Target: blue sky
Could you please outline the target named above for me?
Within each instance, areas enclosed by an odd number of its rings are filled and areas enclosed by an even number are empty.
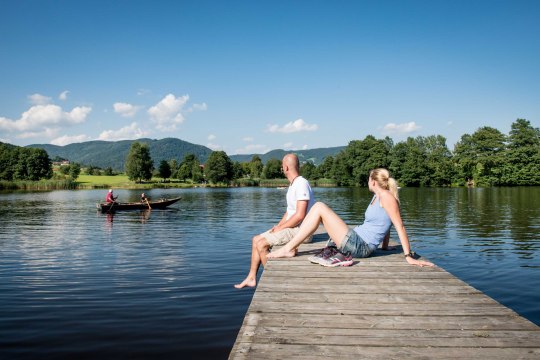
[[[0,0],[0,141],[21,145],[40,143],[65,144],[84,141],[174,137],[232,154],[263,153],[273,149],[297,150],[346,145],[370,134],[380,139],[388,135],[397,143],[411,136],[445,135],[450,151],[463,134],[472,133],[482,126],[492,126],[507,134],[516,118],[525,118],[538,128],[540,121],[540,1],[477,1],[473,0],[387,1],[95,1]]]

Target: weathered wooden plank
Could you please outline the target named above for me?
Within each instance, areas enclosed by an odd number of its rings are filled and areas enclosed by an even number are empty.
[[[348,359],[484,359],[499,359],[503,360],[514,359],[538,359],[540,355],[540,349],[521,348],[457,347],[419,347],[412,344],[405,347],[397,347],[390,344],[383,346],[345,346],[337,344],[329,345],[295,344],[242,344],[238,347],[234,358],[239,359],[325,359],[333,358]]]
[[[413,314],[417,316],[452,316],[450,315],[467,316],[491,315],[498,316],[505,315],[512,316],[516,314],[508,308],[501,309],[500,305],[496,304],[479,304],[475,305],[467,304],[452,304],[452,306],[441,306],[441,303],[429,304],[418,302],[419,303],[397,304],[377,304],[377,303],[359,307],[357,303],[343,303],[339,304],[319,303],[287,303],[284,309],[284,302],[276,302],[260,300],[252,304],[250,312],[263,312],[271,316],[274,314],[296,314],[300,313],[308,315],[338,315],[342,314],[353,315],[376,315],[383,314],[390,316],[408,315]]]
[[[327,328],[331,327],[345,329],[353,328],[396,329],[410,330],[419,329],[487,330],[495,330],[499,329],[510,330],[533,330],[538,331],[538,326],[521,318],[516,314],[512,316],[504,315],[494,315],[464,316],[453,315],[445,316],[389,315],[359,315],[342,313],[338,315],[316,314],[318,315],[293,313],[275,314],[248,312],[247,318],[251,318],[251,323],[255,322],[261,326],[275,326],[313,328]]]
[[[354,266],[345,268],[327,268],[308,262],[307,258],[326,244],[319,242],[302,245],[296,258],[269,261],[254,295],[235,344],[230,354],[230,359],[280,359],[284,358],[311,359],[335,357],[344,358],[389,359],[486,359],[540,359],[540,328],[447,272],[440,268],[419,268],[408,265],[399,251],[379,252],[367,259],[360,259]]]
[[[501,305],[489,297],[484,296],[480,291],[473,294],[445,294],[444,297],[439,294],[423,294],[420,300],[418,296],[413,294],[363,294],[359,297],[344,296],[339,293],[326,293],[284,292],[262,291],[257,290],[253,297],[252,306],[260,301],[280,301],[284,303],[290,303],[294,302],[303,303],[308,303],[313,302],[326,304],[331,303],[342,304],[340,303],[369,304],[406,304],[419,302],[429,304],[449,305],[456,304],[496,304],[497,306]]]
[[[392,330],[362,330],[350,331],[346,334],[333,332],[332,329],[315,329],[307,336],[296,331],[285,331],[281,328],[258,328],[252,327],[247,329],[243,342],[248,342],[260,344],[270,344],[274,343],[287,344],[335,345],[340,346],[388,346],[391,338],[391,346],[399,346],[406,347],[411,346],[411,339],[414,339],[414,347],[440,347],[443,342],[445,347],[490,347],[505,348],[509,347],[516,348],[537,348],[532,344],[536,337],[530,332],[507,331],[500,335],[495,331],[420,331],[416,330],[407,332]]]

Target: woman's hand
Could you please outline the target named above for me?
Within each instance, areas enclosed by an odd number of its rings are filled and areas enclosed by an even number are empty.
[[[410,265],[421,266],[419,267],[424,267],[428,266],[429,267],[433,267],[434,265],[434,264],[428,261],[422,260],[418,260],[413,258],[413,257],[408,256],[407,255],[406,260]]]

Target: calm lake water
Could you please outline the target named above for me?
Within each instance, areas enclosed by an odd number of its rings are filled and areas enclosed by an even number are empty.
[[[151,190],[150,198],[182,196],[182,200],[167,210],[119,212],[113,215],[99,213],[94,205],[107,195],[104,190],[0,193],[0,358],[103,358],[107,359],[170,358],[227,359],[255,290],[234,290],[233,285],[244,278],[248,270],[252,236],[269,228],[282,216],[285,206],[285,191],[266,188]],[[473,286],[540,326],[540,188],[446,189],[404,189],[400,190],[402,214],[415,250]],[[360,223],[371,195],[366,188],[314,188],[317,200],[328,202],[350,225]],[[140,191],[118,190],[119,201],[137,201]]]

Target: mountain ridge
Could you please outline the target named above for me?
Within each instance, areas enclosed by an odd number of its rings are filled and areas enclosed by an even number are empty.
[[[201,145],[195,144],[176,138],[165,138],[160,140],[145,138],[133,140],[107,141],[97,140],[70,144],[63,146],[48,144],[32,144],[24,147],[45,149],[50,158],[58,157],[87,166],[96,166],[102,168],[110,167],[117,171],[123,171],[125,161],[132,143],[136,141],[149,145],[150,155],[154,161],[154,167],[158,167],[161,161],[175,159],[180,163],[186,154],[194,154],[204,164],[212,152],[211,148]],[[292,152],[297,154],[301,162],[311,161],[317,166],[328,156],[334,156],[343,150],[345,146],[340,147],[320,148],[305,150],[292,150],[288,151],[281,149],[272,150],[264,154],[247,154],[228,155],[231,161],[248,162],[256,155],[260,157],[263,163],[273,158],[282,159],[285,154]]]

